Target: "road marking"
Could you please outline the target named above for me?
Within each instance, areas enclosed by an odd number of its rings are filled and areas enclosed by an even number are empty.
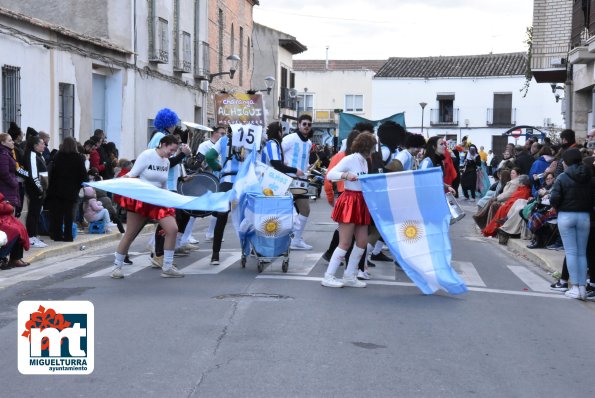
[[[472,262],[458,261],[452,261],[452,265],[462,278],[467,286],[471,286],[486,287],[485,283],[480,276],[477,270]]]
[[[236,262],[241,259],[241,252],[237,251],[233,252],[220,252],[220,264],[216,266],[210,264],[211,257],[207,256],[200,259],[183,268],[180,267],[180,269],[184,274],[191,275],[213,274],[217,274],[221,272]]]
[[[296,275],[307,276],[318,262],[323,253],[321,252],[314,253],[307,251],[299,251],[295,250],[290,253],[289,258],[288,270],[287,275]],[[284,258],[277,258],[271,263],[266,265],[263,274],[283,274],[281,266]],[[255,260],[249,260],[254,257],[248,257],[247,266],[255,263]]]
[[[485,238],[475,237],[464,237],[464,239],[476,242],[485,243],[487,242]]]
[[[42,279],[48,276],[54,275],[62,272],[71,270],[87,264],[97,260],[91,258],[81,257],[81,258],[57,262],[51,265],[44,262],[35,263],[25,268],[14,268],[10,270],[1,271],[9,277],[4,280],[0,280],[0,288],[11,286],[24,281],[29,281]]]
[[[532,290],[538,292],[551,292],[549,287],[550,283],[546,280],[523,266],[508,266],[508,268]]]
[[[563,294],[520,291],[515,291],[496,289],[477,287],[469,287],[468,290],[470,291],[488,293],[521,296],[540,297],[562,299],[569,299]],[[285,280],[305,281],[316,282],[320,282],[323,278],[317,277],[291,276],[277,275],[258,275],[256,279]],[[409,287],[415,287],[414,283],[385,281],[369,280],[365,282],[370,285],[398,286]]]
[[[125,277],[127,277],[137,272],[145,269],[150,268],[150,256],[147,254],[145,254],[134,258],[134,264],[130,265],[127,264],[123,264],[122,271]],[[108,267],[100,270],[91,274],[86,275],[82,278],[106,277],[110,275],[113,267],[111,265]]]

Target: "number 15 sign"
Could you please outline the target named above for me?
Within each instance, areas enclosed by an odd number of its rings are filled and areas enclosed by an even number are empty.
[[[257,150],[260,146],[262,134],[262,125],[244,124],[231,124],[232,132],[232,146],[237,147],[244,147],[247,149],[253,149],[254,144],[256,144]]]

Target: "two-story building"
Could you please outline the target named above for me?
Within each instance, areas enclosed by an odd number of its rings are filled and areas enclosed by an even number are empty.
[[[298,41],[295,37],[260,24],[255,23],[253,36],[254,54],[254,72],[252,82],[255,90],[263,92],[266,116],[269,123],[274,120],[285,120],[297,117],[297,110],[298,98],[295,83],[294,63],[293,56],[306,51],[307,47]],[[264,90],[271,76],[275,81],[269,94]]]
[[[294,60],[295,79],[297,92],[297,104],[298,114],[307,113],[313,116],[313,126],[318,136],[319,141],[327,142],[334,136],[338,126],[338,113],[343,112],[350,113],[370,119],[373,112],[374,101],[372,92],[373,78],[376,73],[387,60]]]
[[[525,96],[523,90],[527,65],[526,53],[411,58],[390,58],[373,78],[371,119],[377,120],[404,111],[408,131],[422,133],[426,136],[443,135],[459,141],[465,135],[475,144],[499,152],[509,139],[501,134],[516,125],[528,125],[546,129],[559,129],[563,123],[559,105],[552,94],[550,86],[533,84]]]
[[[105,130],[109,140],[117,143],[122,157],[133,157],[146,147],[148,136],[153,129],[152,119],[158,110],[164,107],[174,109],[183,120],[206,121],[208,81],[209,74],[207,28],[207,3],[203,1],[157,0],[126,2],[114,0],[24,0],[20,1],[0,0],[0,21],[4,27],[0,33],[0,56],[2,71],[2,128],[6,129],[9,122],[16,121],[24,130],[28,125],[51,134],[50,147],[57,148],[64,136],[72,136],[81,141],[87,139],[97,127]]]

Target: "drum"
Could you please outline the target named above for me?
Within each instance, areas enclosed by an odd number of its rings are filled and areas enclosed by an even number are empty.
[[[460,206],[453,195],[450,193],[446,193],[446,198],[447,202],[451,215],[450,225],[455,223],[464,217],[465,217],[466,213],[464,211]]]
[[[308,192],[309,185],[310,185],[308,180],[306,179],[298,178],[294,178],[291,184],[290,185],[289,190],[292,194],[297,195],[306,195]]]
[[[208,191],[213,192],[219,192],[219,179],[214,174],[206,172],[202,172],[191,175],[188,181],[180,181],[177,188],[179,193],[186,196],[200,196],[204,194]],[[213,213],[209,211],[191,210],[183,210],[187,213],[194,217],[207,217]]]

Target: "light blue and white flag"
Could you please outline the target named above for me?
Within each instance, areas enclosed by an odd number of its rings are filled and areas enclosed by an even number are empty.
[[[246,241],[251,243],[258,255],[264,257],[277,257],[287,252],[290,242],[293,223],[293,196],[265,196],[260,194],[250,193],[246,195],[246,203],[243,220],[240,225],[240,234]]]
[[[119,195],[127,197],[157,206],[170,207],[185,210],[195,210],[224,212],[229,211],[229,205],[231,196],[231,192],[214,193],[209,191],[198,197],[181,195],[177,193],[162,189],[137,178],[117,178],[108,180],[84,183],[86,185]]]
[[[249,243],[244,232],[242,232],[240,226],[243,220],[247,202],[246,197],[248,193],[253,193],[260,194],[262,190],[255,169],[257,151],[252,150],[249,156],[241,163],[235,182],[231,191],[232,208],[231,213],[232,222],[240,240],[241,245],[244,252],[249,251]]]
[[[424,294],[431,294],[441,289],[453,294],[467,293],[467,287],[451,266],[451,247],[449,235],[450,213],[443,190],[442,173],[440,168],[428,168],[430,169],[360,176],[365,200],[376,226],[393,255],[409,277],[421,290]]]

